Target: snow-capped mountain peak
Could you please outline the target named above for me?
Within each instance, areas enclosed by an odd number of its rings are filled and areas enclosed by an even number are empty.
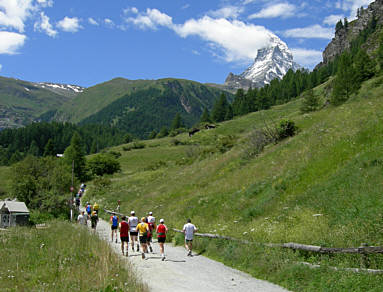
[[[262,87],[265,85],[270,83],[274,78],[282,79],[289,69],[297,70],[301,67],[293,61],[293,56],[286,44],[276,36],[270,36],[271,41],[269,46],[258,50],[257,55],[252,65],[241,74],[239,75],[229,74],[224,84],[235,89],[236,88],[249,88],[250,86],[255,87]]]
[[[83,92],[85,88],[77,85],[63,84],[54,83],[44,82],[38,82],[40,83],[35,83],[36,86],[50,90],[58,93],[65,94],[75,95]]]

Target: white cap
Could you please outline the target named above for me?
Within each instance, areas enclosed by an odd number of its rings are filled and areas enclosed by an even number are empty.
[[[131,211],[131,215],[135,214],[135,211]]]
[[[164,223],[164,219],[160,219],[160,223]]]
[[[150,215],[152,215],[152,212],[147,213]]]

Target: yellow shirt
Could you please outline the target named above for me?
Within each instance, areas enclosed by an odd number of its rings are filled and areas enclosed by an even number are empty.
[[[145,235],[143,234],[146,233],[149,228],[147,223],[139,223],[137,226],[136,230],[138,231],[140,236],[141,236]]]
[[[94,204],[93,208],[94,210],[98,210],[99,209],[99,205],[98,204]]]

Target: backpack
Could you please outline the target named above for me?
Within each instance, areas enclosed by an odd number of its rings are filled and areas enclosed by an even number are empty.
[[[89,204],[86,208],[86,210],[88,213],[91,212],[91,207]]]

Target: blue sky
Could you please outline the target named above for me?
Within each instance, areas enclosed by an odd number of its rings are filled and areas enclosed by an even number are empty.
[[[74,84],[88,87],[118,77],[133,79],[155,79],[169,77],[182,78],[204,82],[223,83],[229,72],[242,73],[251,63],[260,48],[267,46],[271,35],[276,35],[287,43],[294,56],[295,61],[307,68],[311,68],[321,61],[321,53],[333,36],[335,23],[341,18],[355,19],[357,7],[365,6],[374,1],[364,0],[275,0],[144,0],[0,0],[0,75],[38,82],[42,81]]]

